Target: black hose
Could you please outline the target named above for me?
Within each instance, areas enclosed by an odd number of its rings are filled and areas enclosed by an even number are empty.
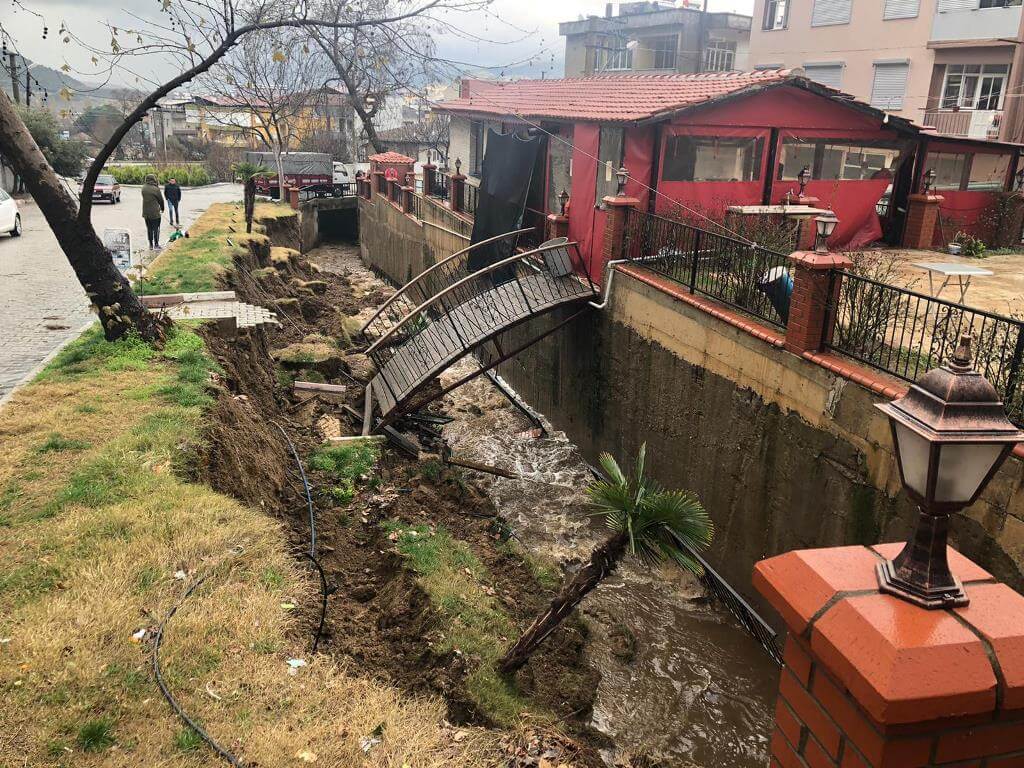
[[[316,520],[315,511],[311,496],[311,489],[300,458],[293,442],[285,430],[276,422],[272,422],[279,430],[287,442],[294,460],[298,468],[304,488],[309,513],[310,533],[310,549],[302,554],[311,561],[318,572],[321,586],[321,611],[317,629],[314,635],[311,652],[316,654],[322,636],[325,623],[328,597],[332,591],[328,586],[325,571],[316,556]]]
[[[152,664],[155,677],[161,692],[179,718],[205,741],[217,754],[231,765],[237,768],[245,768],[245,764],[218,744],[204,729],[187,714],[183,710],[174,697],[169,691],[163,678],[160,666],[159,653],[166,625],[185,601],[208,577],[204,576],[193,583],[186,591],[161,622],[158,627],[153,646],[152,657]]]

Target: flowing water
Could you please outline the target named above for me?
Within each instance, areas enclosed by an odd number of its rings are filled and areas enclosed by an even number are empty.
[[[698,579],[671,565],[654,572],[628,562],[585,599],[581,608],[593,632],[587,650],[601,677],[591,724],[614,739],[617,748],[605,754],[610,764],[620,755],[644,754],[675,768],[763,768],[767,761],[778,668],[724,607],[709,601]],[[550,429],[547,437],[536,439],[526,432],[532,425],[483,377],[448,394],[447,413],[456,419],[444,429],[455,455],[513,470],[521,479],[511,480],[480,474],[482,484],[526,548],[550,561],[564,564],[582,560],[605,535],[588,507],[584,491],[592,477],[585,461],[564,433]],[[358,293],[374,291],[383,284],[359,262],[357,247],[328,245],[310,255],[328,270],[348,275]],[[459,363],[441,378],[449,380],[468,372],[467,363]]]
[[[759,768],[766,766],[778,670],[763,649],[744,631],[725,607],[709,601],[699,580],[673,565],[653,572],[628,561],[585,600],[581,608],[593,632],[587,651],[602,675],[591,725],[612,737],[618,748],[605,756],[612,761],[619,754],[645,754],[670,767]],[[584,489],[592,478],[587,464],[565,434],[550,429],[547,437],[535,439],[527,431],[531,424],[485,379],[478,379],[451,393],[448,414],[456,419],[444,429],[454,454],[514,471],[521,479],[510,480],[488,475],[480,476],[491,498],[526,547],[552,561],[562,563],[584,559],[605,534],[588,507]],[[450,378],[468,371],[461,363],[441,378]]]

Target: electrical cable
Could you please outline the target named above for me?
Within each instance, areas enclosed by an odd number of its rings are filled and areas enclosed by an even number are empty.
[[[204,730],[196,721],[185,712],[167,687],[161,672],[159,653],[167,623],[173,617],[184,602],[195,592],[198,587],[206,581],[207,576],[203,576],[194,582],[186,591],[161,622],[158,627],[154,640],[152,654],[152,664],[154,675],[161,693],[181,720],[198,735],[223,759],[231,765],[237,768],[246,768],[246,764],[225,749]]]
[[[314,635],[311,652],[316,654],[322,636],[325,623],[328,600],[329,595],[336,590],[328,585],[325,571],[316,556],[316,524],[315,511],[311,496],[311,489],[303,465],[293,442],[287,433],[279,423],[272,421],[284,437],[299,471],[304,488],[308,507],[310,524],[310,547],[308,552],[303,552],[304,557],[309,559],[318,572],[321,588],[321,610],[317,629]]]

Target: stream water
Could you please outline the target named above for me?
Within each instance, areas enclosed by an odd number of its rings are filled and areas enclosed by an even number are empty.
[[[591,724],[611,737],[617,746],[605,755],[609,763],[626,754],[644,754],[674,768],[762,768],[766,765],[778,671],[764,650],[746,633],[725,607],[709,601],[698,579],[671,565],[654,572],[628,561],[585,600],[581,608],[592,630],[588,652],[601,677]],[[549,435],[538,439],[529,434],[530,423],[483,377],[449,393],[445,410],[455,419],[444,431],[455,455],[510,469],[520,477],[512,480],[479,473],[479,480],[525,547],[551,562],[564,564],[582,560],[606,534],[589,510],[584,490],[592,478],[584,458],[564,434],[546,425]],[[329,270],[347,273],[351,281],[369,290],[382,284],[358,260],[357,249],[327,245],[310,256]],[[441,377],[450,380],[469,371],[464,361]]]

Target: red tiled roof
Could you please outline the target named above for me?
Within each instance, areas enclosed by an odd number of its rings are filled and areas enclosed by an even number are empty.
[[[761,70],[752,72],[732,72],[691,74],[602,76],[553,80],[524,80],[509,82],[469,81],[469,96],[444,102],[437,106],[438,111],[600,122],[627,122],[643,120],[737,92],[750,87],[785,80],[790,70]]]
[[[407,163],[415,163],[414,159],[393,151],[386,152],[373,155],[367,159],[372,162],[398,164]]]

